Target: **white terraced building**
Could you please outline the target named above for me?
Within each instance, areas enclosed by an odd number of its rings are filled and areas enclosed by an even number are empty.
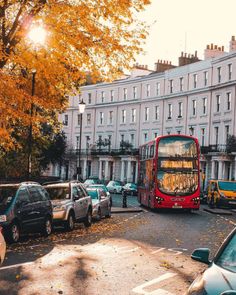
[[[75,175],[78,164],[78,157],[80,126],[80,118],[78,108],[79,101],[82,97],[87,106],[83,115],[82,131],[81,162],[83,180],[89,176],[97,176],[101,179],[108,180],[116,180],[137,182],[137,174],[138,146],[160,135],[171,134],[191,134],[197,137],[201,146],[201,166],[203,173],[203,186],[208,178],[229,179],[236,178],[236,146],[226,151],[226,140],[229,135],[236,135],[236,42],[234,36],[230,40],[229,52],[225,52],[223,48],[212,44],[207,46],[204,53],[204,60],[199,60],[197,54],[193,55],[181,54],[178,66],[174,66],[168,61],[157,61],[155,71],[148,70],[146,66],[136,65],[130,75],[109,83],[102,83],[84,86],[81,90],[81,96],[69,97],[69,107],[66,112],[62,114],[60,119],[63,123],[63,127],[69,147],[68,155],[63,167],[61,176],[65,178],[71,178]],[[51,174],[59,175],[59,167],[53,167]]]

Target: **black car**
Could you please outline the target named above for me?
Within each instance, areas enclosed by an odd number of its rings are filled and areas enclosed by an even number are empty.
[[[133,183],[127,183],[123,186],[123,190],[126,194],[127,195],[134,195],[132,196],[136,195],[136,197],[138,192],[137,185]]]
[[[22,182],[24,183],[10,184],[0,184],[0,224],[3,228],[3,232],[6,239],[10,242],[18,242],[22,233],[25,232],[41,232],[46,236],[51,234],[52,230],[52,205],[44,188],[40,184],[33,182]]]

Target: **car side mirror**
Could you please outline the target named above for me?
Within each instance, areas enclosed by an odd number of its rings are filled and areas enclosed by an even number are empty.
[[[210,250],[207,248],[198,248],[200,249],[195,249],[192,254],[191,257],[192,259],[206,264],[210,264],[209,258]]]

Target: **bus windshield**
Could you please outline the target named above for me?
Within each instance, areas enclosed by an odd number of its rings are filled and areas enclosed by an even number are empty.
[[[165,137],[161,139],[158,144],[158,153],[157,178],[158,188],[164,193],[170,195],[187,195],[196,191],[198,187],[198,152],[196,143],[194,139],[182,137],[174,137]]]

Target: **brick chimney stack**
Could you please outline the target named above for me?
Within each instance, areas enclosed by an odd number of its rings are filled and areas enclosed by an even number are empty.
[[[171,64],[171,61],[167,61],[163,60],[162,62],[162,60],[158,60],[156,64],[155,62],[155,71],[159,73],[159,72],[163,72],[170,69],[175,68],[175,66]]]
[[[231,52],[236,50],[236,43],[235,36],[232,36],[229,44],[229,51]]]
[[[198,57],[197,56],[197,52],[196,50],[194,55],[192,54],[188,54],[187,56],[187,53],[181,52],[181,56],[179,58],[179,66],[183,66],[189,64],[194,63],[198,61],[200,61]]]
[[[207,46],[204,52],[204,57],[205,61],[207,59],[216,57],[224,54],[225,53],[224,48],[224,46],[219,47],[218,45],[210,44],[212,45],[207,45]]]

